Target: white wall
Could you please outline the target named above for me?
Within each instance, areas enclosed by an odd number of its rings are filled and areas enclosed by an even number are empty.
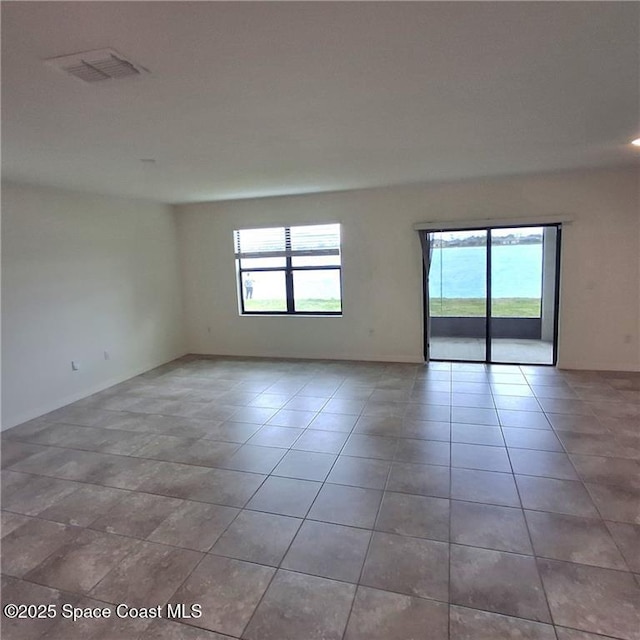
[[[185,352],[175,216],[168,206],[33,187],[3,184],[2,257],[2,389],[3,429],[51,410],[181,355]],[[70,360],[79,361],[80,370],[72,373]],[[111,360],[104,360],[104,350],[108,350]]]
[[[176,207],[181,245],[188,349],[193,353],[411,361],[422,360],[422,273],[420,245],[412,224],[423,221],[529,217],[562,214],[576,220],[563,231],[559,366],[570,368],[640,370],[640,246],[640,215],[637,166],[616,169],[579,171],[502,179],[188,205]],[[337,221],[343,224],[343,317],[240,317],[238,313],[232,232],[236,228]]]
[[[640,370],[640,194],[637,168],[571,172],[503,179],[179,206],[172,211],[168,206],[19,185],[3,184],[2,257],[2,403],[3,429],[39,415],[186,353],[411,361],[422,360],[422,273],[420,245],[412,224],[430,220],[460,220],[562,214],[575,220],[564,229],[560,321],[560,367]],[[343,223],[344,317],[242,317],[238,315],[232,236],[233,228],[335,221]],[[71,372],[71,359],[80,363],[79,372]],[[103,350],[109,350],[112,359],[104,361]]]

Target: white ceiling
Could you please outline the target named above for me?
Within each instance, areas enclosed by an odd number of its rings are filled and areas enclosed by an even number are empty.
[[[2,128],[3,176],[14,180],[170,202],[184,202],[347,189],[440,180],[448,180],[635,162],[640,154],[627,143],[639,135],[639,43],[640,3],[634,2],[348,2],[2,2]],[[144,79],[88,85],[50,69],[42,59],[109,46],[151,70]],[[141,158],[155,158],[156,164],[142,163]]]

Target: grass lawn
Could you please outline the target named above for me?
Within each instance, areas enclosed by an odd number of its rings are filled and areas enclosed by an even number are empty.
[[[468,299],[454,298],[448,299],[430,298],[430,310],[432,317],[483,317],[486,312],[485,300],[481,298],[477,299]],[[540,317],[540,299],[534,298],[501,298],[492,300],[492,317],[509,317],[532,318]]]
[[[312,312],[316,311],[321,312],[341,312],[341,304],[340,300],[334,299],[303,299],[296,301],[296,310],[301,311]],[[281,299],[251,299],[244,302],[245,311],[286,311],[286,301]]]
[[[431,315],[435,317],[482,317],[485,313],[485,302],[483,298],[473,299],[449,299],[431,298],[430,303]],[[502,298],[492,300],[492,312],[494,317],[515,317],[528,318],[540,316],[540,300],[533,298]],[[319,312],[341,312],[340,300],[334,299],[303,299],[297,301],[296,309],[300,311]],[[245,301],[245,311],[268,311],[281,312],[286,311],[286,301],[279,299],[253,299]]]

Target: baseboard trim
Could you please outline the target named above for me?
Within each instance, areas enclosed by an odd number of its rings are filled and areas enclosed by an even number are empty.
[[[609,371],[614,372],[629,372],[631,373],[640,372],[640,364],[629,363],[625,364],[606,362],[587,363],[579,362],[574,362],[558,361],[557,368],[561,370],[586,371],[592,371],[605,372]]]
[[[186,354],[193,357],[228,358],[268,359],[279,360],[297,360],[330,361],[367,362],[373,363],[377,362],[386,363],[411,364],[423,364],[425,359],[421,356],[398,356],[394,355],[384,356],[373,356],[346,354],[323,354],[322,356],[312,355],[302,355],[288,356],[281,353],[252,354],[236,353],[217,353],[195,352],[196,351]]]

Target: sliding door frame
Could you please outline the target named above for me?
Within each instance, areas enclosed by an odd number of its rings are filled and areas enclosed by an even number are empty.
[[[485,246],[486,254],[486,287],[485,314],[486,318],[485,327],[485,363],[491,362],[492,350],[492,273],[492,237],[491,228],[486,228],[486,242]]]
[[[555,274],[554,307],[553,330],[553,357],[552,366],[557,366],[558,354],[559,324],[560,295],[561,279],[561,256],[562,234],[562,224],[544,225],[549,227],[554,226],[556,229],[556,237]]]
[[[552,363],[539,364],[535,365],[553,367],[557,366],[558,349],[561,260],[562,223],[556,223],[539,223],[494,225],[477,227],[473,226],[462,228],[436,228],[426,231],[430,248],[432,241],[431,234],[446,232],[469,231],[486,231],[487,239],[485,247],[486,253],[486,290],[485,311],[486,315],[485,332],[485,360],[455,360],[455,362],[470,363],[529,365],[533,363],[519,362],[500,363],[492,361],[492,231],[499,229],[515,229],[537,227],[556,229],[553,326]],[[431,338],[430,329],[430,307],[428,278],[429,272],[423,263],[423,294],[424,346],[423,350],[425,361],[446,362],[451,360],[430,357],[430,347]]]

